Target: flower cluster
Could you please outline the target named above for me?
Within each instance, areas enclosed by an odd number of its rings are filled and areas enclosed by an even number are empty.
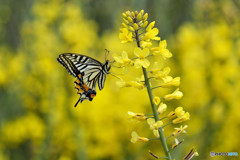
[[[183,98],[183,94],[178,88],[170,94],[154,96],[152,91],[153,89],[162,88],[178,87],[180,84],[180,77],[173,77],[169,75],[170,71],[170,67],[160,68],[161,67],[154,68],[151,64],[151,56],[157,63],[159,55],[164,61],[168,58],[172,57],[172,53],[167,49],[167,44],[166,40],[160,40],[160,37],[158,37],[159,30],[155,26],[155,21],[148,23],[148,14],[142,10],[139,12],[135,11],[135,12],[126,11],[126,12],[122,14],[123,20],[122,27],[120,30],[119,39],[120,37],[122,43],[130,43],[136,40],[137,47],[134,48],[133,52],[136,57],[130,58],[125,50],[120,56],[116,54],[113,56],[115,64],[120,67],[124,67],[133,66],[137,69],[141,68],[143,75],[143,80],[133,81],[125,81],[123,80],[117,83],[118,86],[123,87],[132,87],[140,89],[147,89],[152,109],[152,114],[136,113],[128,111],[128,118],[140,121],[146,121],[152,131],[155,138],[151,138],[141,137],[133,130],[132,135],[131,142],[134,143],[138,141],[145,142],[152,140],[160,140],[162,144],[167,159],[171,160],[171,156],[170,151],[180,145],[184,140],[179,141],[175,138],[175,142],[169,150],[166,140],[170,137],[176,137],[182,133],[186,133],[187,125],[181,126],[173,131],[172,130],[172,134],[165,138],[163,128],[169,125],[173,125],[177,124],[182,123],[190,119],[190,114],[184,111],[183,107],[178,107],[173,111],[169,112],[167,116],[163,116],[163,113],[168,109],[166,102],[172,100],[177,100]],[[160,44],[156,47],[153,47],[154,41],[156,41]],[[152,86],[149,81],[154,81],[154,84],[158,84],[160,85]],[[149,152],[152,156],[156,158],[161,158],[150,152]]]

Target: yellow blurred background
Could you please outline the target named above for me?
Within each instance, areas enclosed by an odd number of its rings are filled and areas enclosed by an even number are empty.
[[[59,54],[67,52],[73,52],[88,55],[104,63],[105,57],[105,48],[109,50],[111,55],[115,53],[119,54],[125,49],[131,56],[134,46],[120,43],[118,36],[121,19],[121,13],[127,10],[139,10],[143,9],[148,13],[150,22],[155,20],[160,32],[160,38],[168,40],[168,47],[174,56],[165,65],[170,65],[174,76],[181,76],[181,84],[180,89],[185,96],[179,101],[168,102],[168,112],[181,105],[191,114],[191,120],[185,123],[189,126],[186,134],[181,135],[185,140],[181,147],[175,149],[171,154],[176,160],[182,159],[194,145],[200,155],[194,159],[215,159],[210,157],[210,151],[221,152],[240,152],[240,72],[240,2],[236,0],[199,0],[195,1],[187,0],[183,1],[173,0],[166,1],[156,0],[124,0],[120,1],[102,0],[54,0],[50,1],[44,0],[1,0],[0,5],[0,142],[0,160],[92,160],[139,160],[152,159],[148,152],[149,148],[160,156],[164,154],[159,142],[140,143],[130,144],[131,132],[135,130],[145,136],[152,136],[147,124],[127,120],[127,111],[151,113],[151,109],[146,90],[138,90],[130,88],[119,88],[115,83],[119,80],[108,74],[105,87],[101,92],[97,91],[97,95],[92,102],[85,101],[76,108],[73,107],[79,96],[74,88],[74,79],[56,60]],[[171,126],[165,131],[166,136],[171,134],[171,128],[179,126]],[[234,159],[239,157],[214,157],[220,159]],[[141,76],[141,70],[130,78]],[[167,91],[158,90],[154,94],[160,94]],[[112,68],[113,72],[121,73],[117,68]],[[169,141],[169,145],[173,144],[173,139]]]

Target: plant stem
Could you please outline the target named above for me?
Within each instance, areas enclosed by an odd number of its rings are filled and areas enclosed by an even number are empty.
[[[151,88],[147,72],[146,68],[142,67],[143,72],[145,81],[145,85],[146,85],[150,101],[153,113],[155,120],[155,121],[159,121],[158,113],[157,110],[156,106],[153,102],[153,97],[152,88]],[[158,130],[160,137],[161,138],[159,138],[161,142],[166,156],[168,160],[172,160],[170,153],[168,149],[167,143],[164,135],[163,129],[161,126]],[[141,48],[142,48],[140,44],[139,33],[138,35],[138,30],[136,30],[135,33],[136,37],[135,37],[137,44],[138,47]]]
[[[157,111],[156,106],[153,102],[153,96],[150,84],[148,78],[147,72],[145,68],[141,68],[143,69],[144,76],[145,78],[145,82],[146,84],[149,97],[151,103],[152,109],[154,115],[155,121],[159,121],[159,119]],[[165,137],[163,132],[163,128],[161,126],[158,130],[160,137],[160,141],[161,139],[162,144],[165,154],[168,158],[168,160],[172,160],[170,153],[169,151],[168,153],[168,148]]]
[[[173,123],[171,122],[170,122],[165,125],[161,127],[163,128]]]

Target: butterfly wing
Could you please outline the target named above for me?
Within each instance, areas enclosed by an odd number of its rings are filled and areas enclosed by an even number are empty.
[[[104,86],[106,78],[106,73],[105,75],[102,71],[99,75],[98,80],[98,84],[99,90],[102,90]]]
[[[96,85],[98,82],[99,89],[102,90],[104,86],[104,83],[106,78],[106,74],[108,74],[108,70],[110,70],[106,67],[108,66],[108,61],[107,61],[103,64],[96,60],[90,57],[78,54],[72,53],[65,53],[60,55],[57,59],[67,70],[72,76],[76,77],[75,86],[80,97],[75,106],[76,107],[78,103],[83,101],[86,100],[92,101],[92,100],[96,95]]]
[[[59,55],[59,58],[57,59],[67,70],[72,76],[77,77],[80,73],[83,77],[83,80],[86,85],[91,89],[96,90],[96,84],[99,77],[101,73],[102,69],[102,64],[98,61],[90,57],[78,54],[72,53],[66,53]]]

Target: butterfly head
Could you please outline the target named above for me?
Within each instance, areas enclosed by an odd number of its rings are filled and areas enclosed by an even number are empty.
[[[109,60],[105,60],[107,61],[103,64],[103,65],[104,70],[107,74],[111,68],[111,64],[110,64]]]

